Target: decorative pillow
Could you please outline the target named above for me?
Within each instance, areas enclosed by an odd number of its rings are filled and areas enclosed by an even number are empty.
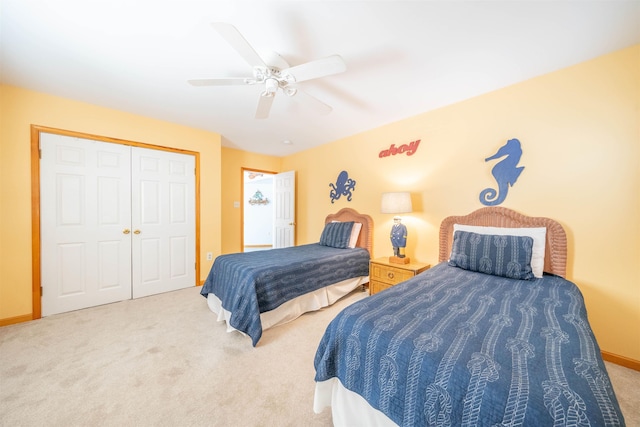
[[[362,226],[362,223],[354,222],[353,225],[350,238],[348,245],[349,248],[355,248],[357,243]],[[337,223],[341,221],[335,221],[334,219],[333,223]]]
[[[326,246],[338,248],[348,248],[351,236],[351,234],[354,222],[332,222],[326,224],[320,238],[320,244]]]
[[[532,254],[533,239],[528,236],[496,235],[481,234],[463,231],[455,231],[453,241],[451,257],[449,265],[459,267],[467,270],[516,279],[530,280],[534,278],[530,263]]]
[[[531,262],[531,266],[533,273],[536,278],[543,278],[546,238],[546,227],[537,227],[509,228],[497,227],[477,226],[454,224],[453,228],[454,234],[457,230],[471,232],[480,234],[499,235],[528,236],[533,238],[533,245]]]

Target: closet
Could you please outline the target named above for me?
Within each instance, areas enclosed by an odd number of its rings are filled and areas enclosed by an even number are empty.
[[[40,240],[42,307],[43,316],[185,288],[196,284],[195,197],[195,155],[153,149],[50,133],[40,133]]]

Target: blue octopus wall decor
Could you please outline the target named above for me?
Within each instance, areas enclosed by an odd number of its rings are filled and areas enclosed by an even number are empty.
[[[490,188],[485,189],[481,192],[479,197],[481,203],[487,206],[494,206],[502,203],[506,199],[509,187],[513,187],[525,166],[517,166],[522,156],[522,150],[520,141],[514,138],[509,140],[493,155],[485,159],[485,162],[505,157],[495,165],[492,170],[492,174],[498,185],[498,189]]]
[[[347,171],[342,171],[338,176],[335,184],[331,183],[329,185],[332,189],[330,192],[331,203],[343,196],[347,196],[347,201],[351,201],[352,197],[352,192],[355,191],[356,181],[348,177]]]

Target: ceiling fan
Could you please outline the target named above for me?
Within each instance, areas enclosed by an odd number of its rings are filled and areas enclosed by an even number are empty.
[[[212,23],[214,28],[240,55],[253,69],[253,75],[249,77],[241,77],[198,79],[187,80],[191,85],[198,86],[256,85],[260,84],[265,87],[260,96],[255,116],[256,119],[268,118],[274,98],[279,88],[286,95],[290,97],[297,95],[305,102],[322,113],[329,113],[333,108],[295,86],[298,83],[346,71],[345,61],[338,55],[334,55],[292,67],[279,55],[274,52],[273,57],[263,60],[237,29],[233,25],[226,23]]]

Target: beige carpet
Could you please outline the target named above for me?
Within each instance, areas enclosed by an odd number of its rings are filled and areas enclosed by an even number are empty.
[[[306,314],[294,322],[266,331],[257,348],[252,347],[249,339],[236,333],[228,334],[223,326],[215,321],[197,287],[184,290],[53,316],[36,321],[0,328],[0,426],[8,426],[331,426],[331,416],[329,410],[317,416],[312,410],[314,383],[313,359],[317,345],[329,321],[345,306],[365,296],[362,292],[354,292],[333,306],[318,312]],[[607,365],[629,426],[640,426],[640,373],[613,365]]]

